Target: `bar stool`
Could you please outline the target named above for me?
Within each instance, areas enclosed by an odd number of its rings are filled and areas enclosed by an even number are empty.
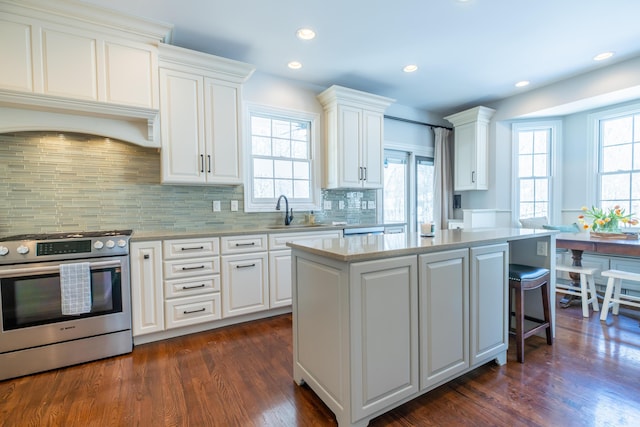
[[[582,305],[583,317],[589,317],[589,304],[591,303],[595,312],[599,311],[599,306],[596,292],[595,281],[595,275],[599,270],[596,268],[580,266],[557,265],[555,271],[579,274],[580,278],[580,287],[575,286],[572,284],[565,284],[556,282],[556,293],[559,293],[576,296],[580,296]]]
[[[517,351],[517,361],[524,364],[524,340],[539,331],[545,329],[547,344],[553,345],[551,313],[549,299],[550,295],[549,288],[550,273],[548,269],[518,264],[509,264],[509,306],[511,311],[512,303],[512,289],[515,296],[515,312],[510,311],[509,322],[509,326],[510,334],[515,335]],[[524,314],[524,292],[536,289],[541,287],[544,320],[531,317]],[[539,324],[528,331],[524,331],[524,319],[537,323]],[[511,330],[511,315],[515,315],[516,324],[515,331]]]
[[[621,280],[627,280],[636,282],[640,282],[640,274],[616,270],[607,270],[602,272],[602,276],[609,278],[606,287],[604,300],[602,305],[603,309],[600,316],[600,321],[606,321],[608,314],[609,308],[612,307],[612,315],[618,315],[619,309],[619,305],[622,304],[640,308],[640,297],[633,296],[631,295],[621,294]]]

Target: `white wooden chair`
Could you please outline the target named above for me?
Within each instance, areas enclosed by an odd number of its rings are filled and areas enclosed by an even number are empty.
[[[640,274],[617,270],[607,270],[602,272],[602,276],[608,277],[608,280],[603,303],[603,309],[600,316],[600,321],[606,321],[610,307],[612,307],[612,315],[618,315],[619,309],[619,305],[622,304],[640,308],[640,297],[623,294],[621,292],[621,284],[622,280],[627,280],[636,282],[640,282]]]
[[[555,266],[557,272],[575,273],[580,275],[580,287],[575,286],[571,283],[568,284],[556,282],[556,293],[571,295],[581,297],[583,317],[589,317],[589,304],[591,304],[595,312],[599,311],[599,307],[595,285],[595,275],[599,271],[597,268],[580,266],[569,266],[560,264]]]

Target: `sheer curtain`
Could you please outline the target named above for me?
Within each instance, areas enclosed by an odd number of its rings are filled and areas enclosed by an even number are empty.
[[[452,162],[451,149],[449,141],[451,130],[443,128],[434,128],[435,140],[435,146],[434,159],[435,163],[434,172],[434,222],[437,229],[448,229],[448,219],[453,218],[453,213],[452,200],[453,196],[452,171]]]

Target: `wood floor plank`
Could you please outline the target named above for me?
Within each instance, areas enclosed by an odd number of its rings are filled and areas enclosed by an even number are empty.
[[[335,417],[309,387],[296,385],[292,379],[292,331],[290,314],[139,346],[130,354],[0,382],[0,426],[62,426],[66,427],[107,426],[261,426],[336,426]],[[622,426],[637,427],[640,423],[640,328],[637,312],[627,312],[600,323],[597,314],[583,320],[579,305],[558,310],[556,341],[553,346],[547,346],[544,338],[532,337],[525,342],[525,364],[516,363],[514,352],[509,352],[507,366],[489,363],[371,421],[370,426],[519,426],[536,427],[559,426]]]

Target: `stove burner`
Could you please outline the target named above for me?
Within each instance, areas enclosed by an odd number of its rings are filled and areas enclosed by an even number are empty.
[[[0,237],[0,242],[12,241],[35,240],[59,240],[90,237],[106,237],[123,235],[130,236],[133,230],[111,230],[109,231],[99,231],[77,232],[50,233],[30,234],[26,234],[4,237]]]

